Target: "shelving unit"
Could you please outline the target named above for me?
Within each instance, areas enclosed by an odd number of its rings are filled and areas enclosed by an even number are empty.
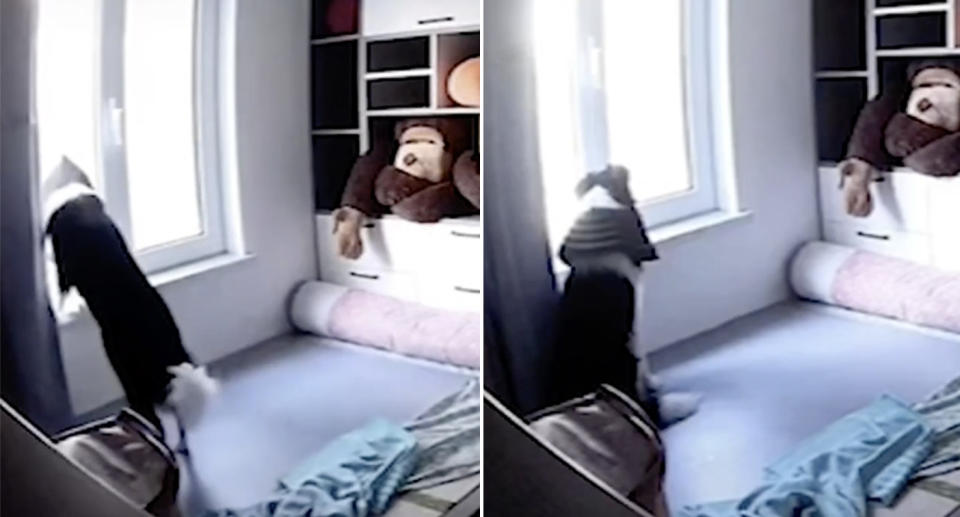
[[[480,16],[482,0],[356,0],[357,22],[350,33],[326,30],[322,17],[334,2],[350,4],[347,0],[314,0],[311,41],[312,79],[312,128],[316,239],[319,275],[322,280],[447,309],[479,312],[482,308],[482,240],[480,216],[445,219],[435,224],[417,224],[389,214],[366,221],[361,231],[365,251],[357,261],[340,257],[333,234],[334,223],[331,211],[339,206],[342,193],[355,160],[379,141],[393,142],[395,124],[402,119],[443,117],[463,125],[464,132],[478,150],[481,108],[458,106],[446,92],[447,78],[456,65],[467,58],[480,55]]]
[[[446,93],[446,80],[451,70],[464,59],[480,55],[479,0],[448,0],[441,2],[418,0],[359,0],[354,3],[356,22],[349,33],[328,30],[323,18],[334,0],[313,0],[311,44],[313,113],[311,136],[314,142],[313,170],[317,213],[326,213],[339,205],[339,199],[353,163],[343,158],[352,152],[354,160],[371,147],[374,138],[387,138],[384,128],[403,118],[420,117],[452,117],[470,126],[476,144],[478,137],[480,108],[457,106]],[[417,14],[409,20],[386,20],[401,3],[403,15]],[[365,32],[365,25],[372,21],[374,28]],[[340,187],[335,193],[327,190]]]
[[[960,245],[950,224],[960,216],[960,206],[956,203],[960,190],[960,178],[931,178],[899,167],[868,185],[875,203],[872,213],[866,218],[848,216],[842,190],[838,188],[837,162],[842,159],[855,123],[864,104],[883,90],[885,83],[904,81],[909,62],[928,57],[955,57],[960,63],[960,43],[957,38],[960,10],[959,0],[815,0],[815,21],[817,133],[821,165],[818,171],[819,209],[824,240],[950,270],[960,271]]]
[[[955,57],[960,61],[960,0],[816,0],[814,9],[818,148],[821,162],[829,164],[839,161],[844,155],[847,141],[863,104],[883,90],[884,83],[903,80],[906,67],[913,60],[928,57]]]

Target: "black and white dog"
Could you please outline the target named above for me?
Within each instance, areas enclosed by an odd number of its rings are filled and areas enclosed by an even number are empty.
[[[51,245],[59,292],[53,292],[51,298],[60,299],[72,288],[76,288],[100,328],[103,345],[108,359],[122,386],[129,406],[156,426],[159,434],[170,441],[170,432],[177,424],[181,433],[197,422],[210,398],[217,390],[217,385],[204,368],[195,366],[181,339],[179,330],[169,309],[160,295],[148,281],[131,254],[123,237],[105,210],[102,201],[93,189],[85,173],[65,157],[42,185],[44,231]],[[174,421],[166,417],[170,413],[176,416]]]
[[[643,262],[658,260],[656,250],[649,240],[629,188],[628,173],[624,167],[611,166],[603,171],[589,174],[577,185],[577,192],[584,209],[564,240],[559,257],[572,268],[565,283],[558,318],[557,340],[552,397],[558,402],[594,391],[601,384],[609,384],[637,400],[654,420],[663,426],[682,419],[696,412],[700,396],[684,393],[662,393],[658,382],[649,372],[646,353],[635,338],[635,322],[641,311],[643,280]]]

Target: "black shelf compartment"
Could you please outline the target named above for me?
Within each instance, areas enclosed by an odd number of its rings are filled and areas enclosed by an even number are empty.
[[[815,0],[814,6],[815,62],[817,71],[836,71],[863,70],[867,69],[866,44],[866,21],[865,2],[861,0]]]
[[[956,67],[960,68],[960,56],[927,55],[929,56],[908,56],[882,57],[878,59],[878,64],[879,84],[881,92],[886,91],[889,87],[902,88],[907,87],[907,72],[911,63],[930,59],[952,63]]]
[[[827,162],[839,162],[845,157],[847,145],[860,111],[867,100],[868,88],[866,79],[862,78],[817,79],[816,86],[817,137],[819,160]]]
[[[313,182],[315,206],[315,211],[330,211],[339,207],[344,189],[352,168],[360,153],[359,135],[314,135],[312,139],[313,155]]]
[[[345,41],[311,46],[311,79],[312,125],[313,129],[354,129],[358,127],[358,116],[357,41]]]
[[[367,81],[367,110],[378,110],[404,108],[428,108],[430,104],[430,76],[416,76],[410,77],[375,79]]]
[[[919,6],[938,5],[942,5],[947,2],[944,0],[876,0],[876,7],[880,8],[889,7]]]
[[[458,114],[454,115],[429,115],[412,117],[391,115],[387,116],[371,116],[368,120],[368,137],[372,147],[380,145],[388,145],[395,149],[396,143],[395,127],[397,122],[414,119],[436,119],[441,118],[452,121],[461,126],[465,139],[465,146],[475,150],[479,150],[479,116],[474,114]]]
[[[367,72],[379,72],[430,68],[430,46],[429,37],[425,36],[408,38],[371,41],[367,43]]]
[[[906,48],[942,48],[947,46],[947,17],[945,12],[930,12],[926,13],[881,16],[876,19],[876,30],[877,46],[880,50]]]

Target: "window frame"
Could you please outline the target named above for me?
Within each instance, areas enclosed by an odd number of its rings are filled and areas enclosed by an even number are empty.
[[[684,77],[686,156],[685,163],[692,185],[690,190],[636,203],[647,226],[651,228],[667,225],[722,209],[720,170],[717,153],[717,136],[714,131],[717,114],[714,53],[712,46],[716,44],[720,7],[714,1],[680,0],[682,4]],[[602,2],[585,2],[574,0],[538,0],[542,7],[553,10],[567,8],[574,10],[576,35],[574,45],[576,56],[569,68],[565,85],[555,82],[564,79],[553,73],[551,77],[537,81],[555,90],[559,86],[570,89],[574,126],[570,132],[576,142],[571,152],[575,155],[574,178],[569,178],[570,171],[562,171],[556,176],[545,170],[543,176],[548,202],[558,203],[552,211],[576,209],[577,204],[564,193],[557,193],[556,189],[567,189],[571,198],[575,183],[582,175],[605,168],[609,164],[607,110],[603,68],[603,27]],[[559,109],[539,101],[541,131],[552,123],[543,111]],[[576,214],[548,214],[548,221],[563,224],[572,221]],[[555,145],[541,139],[541,155],[552,152]],[[556,237],[567,228],[551,228],[550,235]],[[543,58],[544,42],[538,41],[541,46],[538,59]]]
[[[219,1],[193,0],[195,12],[194,37],[193,125],[195,138],[194,157],[201,231],[198,235],[140,250],[131,250],[143,270],[148,274],[170,269],[228,252],[228,248],[222,184],[220,115],[221,111],[220,41],[221,21]],[[128,242],[133,243],[126,154],[124,83],[124,46],[125,0],[101,0],[100,54],[99,71],[100,113],[98,118],[99,136],[97,148],[106,209]]]
[[[639,204],[648,225],[652,227],[667,224],[713,211],[719,209],[718,182],[713,138],[714,116],[712,85],[713,76],[710,43],[713,35],[711,5],[715,3],[692,0],[682,0],[683,34],[683,45],[685,95],[686,161],[692,185],[690,190],[644,201]]]

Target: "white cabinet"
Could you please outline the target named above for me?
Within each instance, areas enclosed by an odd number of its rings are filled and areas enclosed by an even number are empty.
[[[413,301],[445,309],[478,312],[482,311],[482,237],[479,217],[448,219],[432,224],[415,223],[392,216],[369,220],[361,232],[364,243],[364,252],[358,260],[350,260],[339,256],[333,232],[332,215],[322,214],[316,216],[318,266],[321,280]]]
[[[907,169],[899,169],[881,175],[880,180],[872,183],[870,189],[874,204],[873,212],[866,218],[852,217],[846,213],[842,191],[839,186],[839,173],[835,167],[821,167],[819,171],[819,188],[820,210],[825,240],[933,266],[960,272],[960,178],[932,178]]]
[[[480,26],[482,18],[482,0],[363,0],[362,5],[362,32],[364,36],[375,36],[459,27],[469,27]]]

